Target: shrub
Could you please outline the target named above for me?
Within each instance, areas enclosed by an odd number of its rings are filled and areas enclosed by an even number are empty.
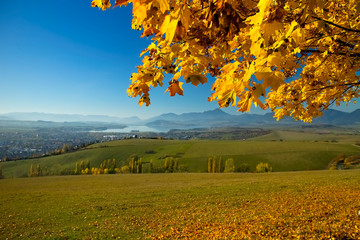
[[[142,169],[142,173],[151,173],[150,166],[150,164],[146,162],[147,163],[143,163]]]
[[[244,163],[240,165],[236,170],[238,172],[250,172],[250,166],[248,164]]]
[[[126,166],[122,166],[121,169],[121,173],[130,173],[130,171],[129,166],[125,165]]]
[[[226,173],[235,172],[235,168],[234,159],[232,158],[228,158],[225,163],[225,167],[224,172]]]
[[[151,173],[165,173],[166,171],[167,170],[163,167],[154,167],[151,169]]]
[[[64,169],[60,171],[60,175],[73,175],[74,173],[74,171],[70,169]]]
[[[272,172],[272,168],[270,164],[269,163],[265,163],[261,162],[256,166],[256,172],[262,173],[267,172]]]
[[[189,172],[189,170],[187,166],[185,165],[179,165],[178,170],[180,172]]]
[[[100,172],[98,168],[93,167],[92,169],[91,167],[91,174],[96,175],[100,174]]]

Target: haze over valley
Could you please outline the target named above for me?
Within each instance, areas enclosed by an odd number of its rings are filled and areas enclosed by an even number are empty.
[[[0,157],[2,161],[50,155],[56,152],[74,151],[90,144],[105,141],[137,137],[173,139],[224,139],[243,140],[267,134],[276,129],[290,129],[294,130],[319,129],[324,132],[340,131],[352,134],[358,132],[360,121],[360,109],[347,113],[335,110],[327,110],[322,117],[314,119],[313,123],[297,122],[290,118],[282,119],[278,121],[272,117],[272,112],[264,115],[253,114],[231,115],[219,109],[208,111],[179,114],[169,113],[146,119],[141,119],[137,117],[123,118],[112,117],[103,115],[79,115],[35,113],[12,113],[0,115]]]

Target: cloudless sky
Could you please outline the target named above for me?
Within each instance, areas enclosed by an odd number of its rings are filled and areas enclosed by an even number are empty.
[[[126,90],[130,83],[129,79],[131,75],[141,63],[140,53],[151,42],[145,38],[140,38],[141,32],[131,29],[132,6],[111,9],[106,11],[91,7],[91,0],[76,1],[3,1],[0,10],[0,113],[17,112],[36,112],[82,114],[88,115],[95,114],[124,117],[135,116],[146,118],[169,112],[177,113],[192,112],[198,112],[215,109],[219,105],[206,101],[211,93],[211,83],[196,87],[189,85],[184,85],[184,96],[169,97],[169,93],[163,93],[166,89],[166,80],[163,88],[153,89],[150,94],[152,104],[148,107],[138,105],[138,99],[128,97]],[[357,105],[352,104],[348,107],[340,109],[348,112],[356,109]],[[237,110],[233,108],[225,111],[234,114]],[[255,108],[255,113],[262,113]]]

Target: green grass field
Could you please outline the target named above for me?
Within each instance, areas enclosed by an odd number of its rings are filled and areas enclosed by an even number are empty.
[[[90,161],[92,167],[98,167],[104,160],[116,158],[118,167],[128,165],[130,155],[136,154],[146,162],[153,160],[155,166],[163,166],[165,156],[172,156],[179,159],[179,164],[185,166],[189,172],[207,172],[207,158],[214,156],[221,157],[224,163],[227,158],[233,158],[236,165],[246,164],[250,167],[250,171],[254,171],[257,164],[261,162],[265,162],[270,163],[275,171],[321,170],[326,168],[331,160],[336,156],[343,153],[349,155],[359,153],[360,147],[355,145],[357,138],[352,135],[338,135],[335,142],[330,140],[335,139],[335,135],[282,131],[277,131],[263,137],[242,141],[208,140],[186,140],[188,141],[172,140],[130,139],[103,143],[92,145],[85,149],[76,152],[54,156],[30,160],[23,160],[1,163],[3,170],[3,176],[7,178],[28,176],[30,165],[34,164],[35,167],[39,163],[44,170],[46,168],[50,175],[60,175],[62,171],[66,170],[69,172],[73,171],[77,162],[86,161]]]
[[[352,135],[339,135],[325,134],[282,131],[276,131],[268,135],[246,141],[194,140],[187,141],[136,139],[109,142],[92,145],[85,149],[76,152],[43,158],[2,163],[3,174],[7,179],[0,180],[0,239],[360,239],[360,217],[357,213],[360,209],[360,170],[326,171],[300,171],[307,170],[326,169],[329,162],[339,154],[358,154],[360,149],[356,144],[357,138]],[[116,158],[118,166],[127,165],[131,154],[136,154],[146,162],[153,160],[155,165],[162,166],[167,156],[173,156],[192,173],[152,174],[116,174],[68,176],[55,176],[31,178],[19,178],[28,176],[30,164],[39,164],[54,175],[58,175],[64,170],[74,171],[76,161],[90,161],[91,165],[98,167],[103,160]],[[257,174],[253,173],[225,173],[211,174],[207,173],[207,159],[213,156],[221,157],[224,161],[228,158],[233,158],[236,165],[247,163],[253,172],[258,162],[269,162],[273,167],[274,173]]]
[[[276,130],[269,134],[254,138],[251,140],[262,141],[270,141],[274,140],[277,141],[281,139],[285,141],[306,141],[315,142],[313,141],[322,142],[334,142],[351,143],[355,143],[360,141],[359,134],[359,130],[353,129],[349,130],[333,129],[335,130],[329,129],[308,129],[300,131],[300,130],[295,131],[293,130]]]
[[[358,214],[360,207],[360,169],[346,171],[307,171],[257,174],[253,173],[223,174],[187,173],[165,174],[133,174],[70,176],[6,179],[0,181],[0,239],[180,239],[340,239],[360,239],[360,218]]]

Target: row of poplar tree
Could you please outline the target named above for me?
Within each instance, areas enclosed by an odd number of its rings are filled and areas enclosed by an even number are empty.
[[[80,175],[93,174],[95,175],[100,174],[131,173],[135,174],[146,173],[163,173],[182,172],[186,172],[187,168],[183,165],[179,165],[179,158],[165,157],[163,166],[154,166],[153,160],[146,162],[144,161],[136,155],[132,155],[129,160],[129,164],[118,168],[117,165],[116,159],[107,159],[102,162],[99,167],[91,167],[90,161],[82,161],[75,164],[75,169],[66,174]],[[234,172],[250,172],[250,168],[249,165],[244,163],[237,167],[233,158],[228,158],[224,163],[221,157],[214,156],[209,158],[208,159],[208,167],[207,169],[209,173]],[[37,177],[49,174],[46,166],[44,171],[38,163],[35,168],[31,163],[29,171],[29,177]],[[272,172],[272,167],[267,163],[259,163],[256,167],[256,172]],[[2,176],[0,168],[0,178]]]
[[[116,159],[112,159],[105,160],[101,163],[99,167],[90,167],[90,161],[81,161],[80,163],[76,163],[74,174],[104,174],[127,173],[131,173],[135,174],[146,173],[165,173],[178,172],[182,170],[186,170],[185,168],[179,165],[179,161],[177,158],[169,157],[165,158],[163,166],[159,166],[155,167],[152,160],[147,162],[142,160],[143,159],[135,155],[130,156],[128,165],[125,165],[119,168],[117,166]]]
[[[209,158],[208,159],[208,172],[211,173],[219,173],[223,172],[227,173],[234,172],[251,172],[249,164],[243,163],[237,167],[235,163],[233,158],[228,158],[224,164],[221,157],[214,156]],[[269,163],[265,163],[261,162],[256,166],[255,172],[272,172],[272,167]]]
[[[236,167],[233,159],[232,158],[228,158],[225,162],[225,164],[224,165],[221,157],[214,156],[208,158],[208,172],[211,173],[231,172],[235,172],[240,169],[236,169]],[[251,170],[246,168],[246,167],[242,170],[244,171],[248,171]]]
[[[29,173],[29,177],[36,177],[43,176],[44,172],[43,174],[43,170],[40,165],[41,164],[37,164],[35,168],[33,164],[30,165]],[[47,173],[47,168],[45,170]]]

